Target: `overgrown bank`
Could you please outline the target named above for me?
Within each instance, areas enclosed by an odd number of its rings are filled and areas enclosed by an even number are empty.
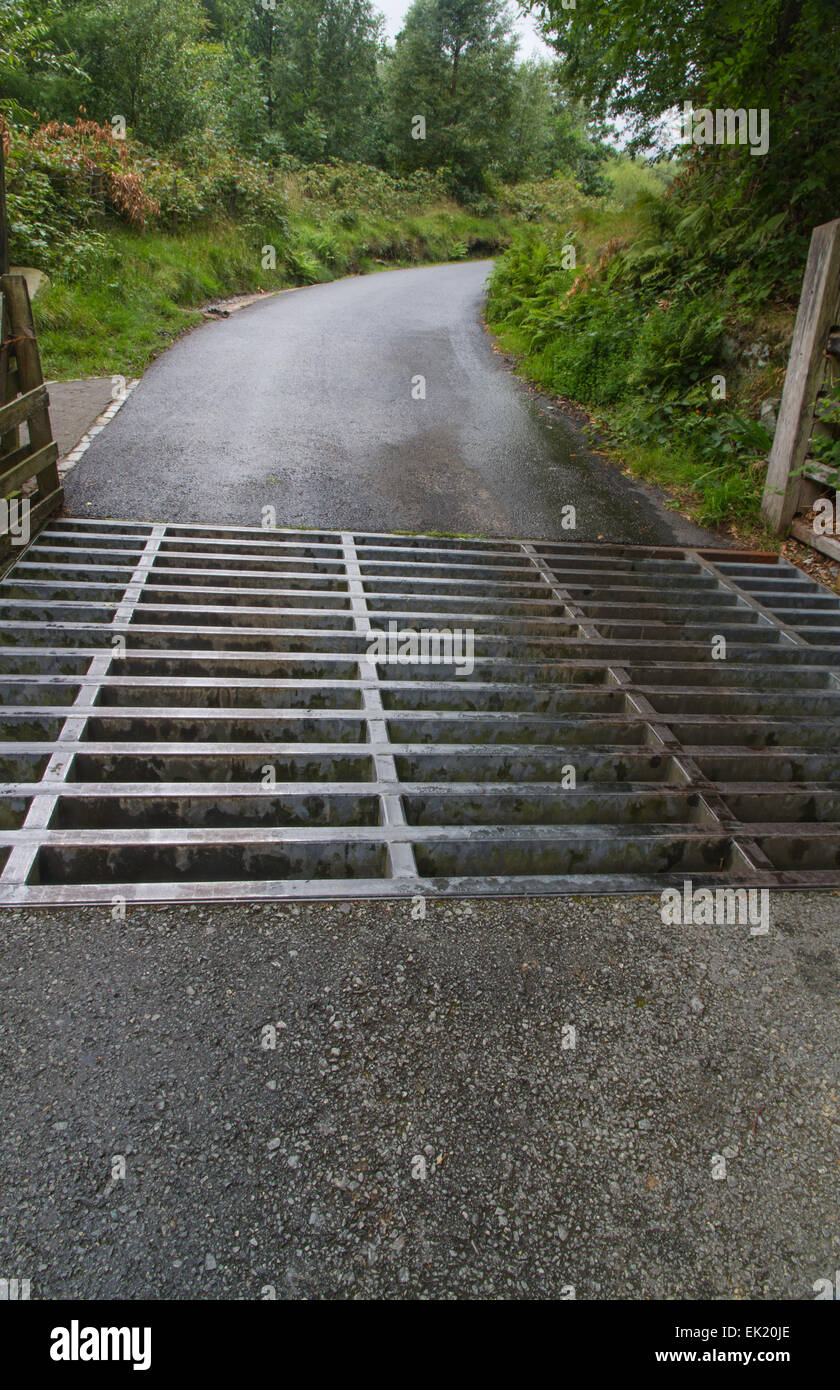
[[[585,195],[569,176],[493,189],[468,208],[451,199],[440,177],[422,170],[400,179],[366,165],[337,163],[305,167],[284,159],[270,165],[203,142],[171,159],[114,138],[108,128],[81,121],[14,136],[9,160],[9,204],[15,257],[47,270],[53,282],[38,301],[38,322],[46,371],[52,377],[139,373],[154,355],[200,318],[199,306],[229,295],[317,282],[388,267],[499,255],[487,307],[487,322],[537,385],[586,407],[632,471],[674,493],[676,503],[705,524],[731,525],[756,539],[774,403],[780,396],[807,239],[793,237],[773,218],[752,225],[736,219],[709,244],[707,211],[691,167],[672,177],[664,167],[615,158],[603,167],[607,194]]]
[[[505,348],[520,357],[520,369],[544,389],[583,405],[632,472],[671,491],[688,512],[704,524],[728,524],[753,537],[761,533],[759,510],[775,409],[781,391],[807,244],[786,243],[786,257],[769,270],[775,226],[761,223],[737,227],[729,254],[721,236],[710,247],[703,205],[690,187],[690,172],[672,181],[644,166],[615,165],[612,198],[580,201],[570,211],[566,232],[536,227],[519,232],[498,263],[491,282],[486,318]],[[763,277],[755,272],[756,256],[769,267]]]
[[[37,314],[44,366],[50,377],[139,373],[154,355],[199,318],[198,307],[220,297],[322,281],[383,268],[494,255],[511,240],[523,194],[511,190],[473,210],[457,204],[434,175],[421,172],[399,179],[365,165],[339,163],[301,168],[286,160],[272,165],[201,144],[174,161],[146,152],[129,141],[116,141],[108,128],[80,120],[71,126],[52,124],[28,136],[17,132],[9,147],[9,202],[13,260],[45,270],[52,282],[38,300]]]
[[[836,64],[829,61],[840,40],[840,9],[834,0],[714,0],[687,7],[682,0],[659,0],[653,25],[647,7],[621,0],[579,7],[525,2],[543,17],[544,33],[559,58],[559,83],[594,116],[620,121],[628,149],[670,151],[676,178],[658,191],[649,189],[612,211],[583,209],[568,223],[582,253],[573,269],[561,252],[567,238],[527,234],[504,256],[494,282],[489,315],[507,345],[523,354],[524,369],[539,382],[591,409],[634,469],[684,496],[701,520],[756,530],[775,398],[779,396],[811,229],[840,215]]]

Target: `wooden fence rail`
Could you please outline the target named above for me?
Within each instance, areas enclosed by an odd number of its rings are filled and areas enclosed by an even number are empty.
[[[53,437],[49,414],[49,400],[43,376],[26,280],[20,275],[3,275],[0,279],[0,493],[0,562],[25,538],[34,533],[62,505],[64,496],[57,469],[58,447]],[[17,514],[17,526],[11,524],[13,509]]]

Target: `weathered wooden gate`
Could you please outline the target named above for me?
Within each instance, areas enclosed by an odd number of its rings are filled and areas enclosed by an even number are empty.
[[[840,543],[813,536],[804,523],[794,521],[796,511],[809,507],[822,488],[836,486],[832,473],[809,453],[815,430],[820,430],[819,401],[830,360],[840,353],[836,335],[840,313],[840,218],[814,228],[803,284],[775,435],[770,455],[761,513],[777,534],[784,535],[791,529],[797,537],[840,559]]]
[[[3,275],[0,279],[0,453],[0,564],[18,546],[24,543],[63,503],[63,493],[57,469],[58,447],[53,438],[48,406],[49,400],[43,376],[26,281],[21,275]]]

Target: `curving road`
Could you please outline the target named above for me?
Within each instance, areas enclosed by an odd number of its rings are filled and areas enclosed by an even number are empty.
[[[663,508],[654,490],[634,484],[603,459],[593,456],[560,413],[512,376],[494,349],[480,317],[489,261],[385,272],[291,291],[205,325],[188,335],[156,361],[122,409],[66,480],[70,511],[93,517],[259,525],[263,506],[275,506],[277,525],[374,530],[431,530],[540,537],[570,535],[561,528],[561,507],[572,502],[577,510],[576,538],[651,543],[691,543],[709,536]]]

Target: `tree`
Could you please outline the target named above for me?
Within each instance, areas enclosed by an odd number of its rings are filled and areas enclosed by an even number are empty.
[[[507,148],[500,172],[505,180],[511,182],[544,177],[552,173],[550,153],[554,112],[554,96],[552,88],[552,65],[539,59],[531,59],[516,66],[512,86],[510,112],[507,131]]]
[[[840,6],[836,0],[660,0],[642,7],[637,0],[606,0],[566,10],[558,0],[521,0],[522,5],[544,16],[545,35],[560,57],[562,81],[571,93],[603,112],[621,116],[641,146],[653,140],[663,113],[685,101],[710,109],[767,109],[770,121],[770,147],[765,157],[752,157],[746,146],[705,147],[693,158],[737,199],[767,213],[789,205],[800,227],[835,216],[840,153],[835,53],[840,49]]]
[[[470,194],[483,187],[486,173],[497,169],[504,160],[515,82],[515,43],[510,15],[501,0],[414,0],[388,63],[389,124],[392,153],[397,168],[408,171],[419,168],[446,169],[456,194]]]
[[[599,130],[590,119],[584,107],[567,96],[559,82],[556,63],[538,58],[531,58],[517,66],[514,77],[511,108],[507,134],[507,153],[499,171],[506,182],[545,178],[559,172],[572,176],[586,193],[596,194],[606,190],[599,167],[610,152]]]
[[[244,43],[258,65],[268,127],[280,134],[286,149],[302,158],[366,159],[374,155],[374,129],[382,95],[376,66],[382,40],[382,20],[368,0],[277,0],[276,8],[264,8],[260,2],[252,5],[244,35]]]
[[[53,46],[72,54],[75,66],[71,71],[57,72],[38,82],[37,103],[41,119],[74,120],[82,105],[91,117],[106,124],[119,114],[140,139],[152,145],[169,145],[203,127],[206,120],[206,74],[214,68],[215,56],[204,48],[208,22],[199,0],[59,0],[50,7],[49,34]]]
[[[0,115],[13,122],[25,122],[32,119],[34,107],[37,103],[37,84],[58,75],[78,74],[68,57],[53,41],[51,27],[57,15],[56,0],[0,0]]]

